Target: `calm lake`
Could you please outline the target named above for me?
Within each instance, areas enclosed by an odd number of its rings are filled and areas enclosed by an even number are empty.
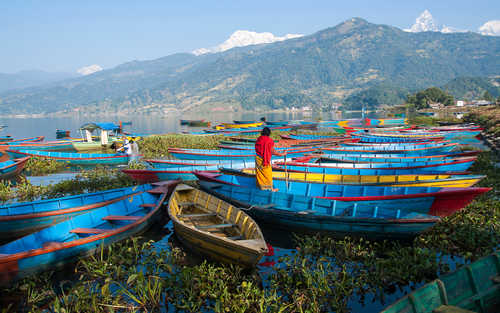
[[[67,117],[20,118],[0,118],[0,125],[9,126],[2,131],[1,135],[10,135],[16,138],[21,138],[37,136],[45,136],[46,140],[52,140],[56,139],[56,129],[65,130],[69,130],[72,137],[80,137],[79,128],[83,124],[91,122],[110,122],[119,123],[120,120],[124,122],[132,121],[132,125],[128,125],[124,126],[124,130],[130,132],[157,134],[176,132],[191,131],[197,129],[179,125],[179,119],[204,119],[212,122],[213,125],[222,122],[231,122],[234,120],[260,120],[261,117],[266,117],[267,120],[299,120],[303,119],[307,120],[328,119],[355,118],[360,118],[361,113],[357,112],[349,114],[331,113],[321,113],[303,114],[302,112],[278,113],[226,113],[221,113],[201,114],[193,113],[182,115],[170,115],[166,116],[150,115],[120,116],[107,115],[99,116],[86,116],[78,115]]]

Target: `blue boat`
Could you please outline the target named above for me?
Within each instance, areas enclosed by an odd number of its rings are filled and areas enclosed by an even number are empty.
[[[256,164],[254,160],[228,160],[224,159],[210,160],[177,160],[155,159],[147,159],[146,162],[150,164],[153,168],[157,168],[161,169],[168,168],[179,168],[183,167],[204,166],[222,166],[232,168],[245,168],[252,167]]]
[[[370,154],[366,154],[366,156],[360,155],[327,154],[323,154],[316,156],[306,156],[300,159],[305,160],[310,163],[392,163],[415,162],[419,162],[436,161],[445,162],[460,159],[464,157],[457,153],[457,154],[430,156],[412,157],[396,156],[390,157],[384,154],[375,156]]]
[[[118,198],[110,202],[101,202],[102,206],[95,209],[91,212],[74,217],[68,220],[6,244],[0,247],[0,283],[5,284],[10,281],[16,280],[63,263],[72,261],[75,257],[90,254],[99,248],[130,237],[144,231],[156,221],[163,212],[162,205],[165,201],[168,201],[169,185],[165,184],[153,189],[123,198]],[[167,182],[173,186],[179,182]]]
[[[115,189],[93,193],[70,196],[52,199],[29,202],[14,203],[0,206],[0,238],[13,238],[25,235],[68,219],[74,216],[89,212],[107,201],[112,201],[117,198],[130,196],[132,194],[138,194],[152,188],[151,184],[132,187]]]
[[[221,150],[199,149],[177,149],[169,148],[168,150],[169,154],[178,159],[183,160],[253,160],[255,157],[255,151],[239,150]],[[287,153],[287,156],[292,157],[297,157],[302,156],[306,153],[310,153],[316,150],[314,149],[304,149]]]
[[[353,204],[334,200],[322,199],[279,192],[273,192],[204,182],[200,182],[201,187],[208,192],[237,206],[247,208],[245,212],[259,221],[290,230],[311,233],[323,232],[332,233],[342,237],[346,235],[366,237],[370,239],[408,239],[414,237],[435,224],[440,218],[426,214],[403,211],[397,207],[389,208],[383,208],[367,204]]]
[[[347,154],[376,153],[405,154],[408,156],[419,156],[440,154],[444,154],[451,151],[459,145],[456,143],[452,143],[450,144],[442,145],[433,147],[429,147],[419,148],[418,146],[406,147],[402,148],[398,147],[378,148],[370,147],[347,147],[325,148],[320,149],[323,153],[332,154]]]
[[[405,163],[407,162],[395,163],[319,163],[285,162],[280,161],[273,164],[279,166],[279,170],[283,170],[327,174],[360,175],[391,175],[414,174],[422,174],[431,173],[435,174],[442,173],[462,173],[468,170],[474,162],[476,158],[467,158],[462,160],[438,161]]]
[[[435,138],[417,137],[419,138],[411,137],[388,136],[381,136],[369,135],[369,133],[351,133],[352,138],[360,139],[360,142],[369,143],[375,143],[408,142],[431,142],[437,139],[441,139],[437,136]],[[444,139],[443,137],[440,138]]]
[[[19,158],[29,156],[45,158],[67,163],[71,165],[85,165],[106,164],[110,165],[123,164],[127,164],[129,160],[128,156],[125,154],[111,154],[97,153],[93,154],[87,153],[77,153],[57,152],[53,152],[34,150],[8,150],[6,151],[12,158]]]
[[[0,162],[0,179],[8,179],[17,176],[24,168],[26,164],[30,157],[26,157],[22,158],[13,160],[9,160],[2,162]],[[1,215],[1,210],[0,213]]]
[[[218,172],[219,168],[219,165],[205,166],[200,165],[198,166],[186,166],[177,168],[173,167],[167,168],[138,169],[123,169],[122,172],[126,174],[134,180],[140,183],[152,183],[161,181],[170,180],[180,179],[184,181],[196,180],[197,179],[194,173],[195,171]]]
[[[478,188],[474,187],[462,188],[418,187],[389,187],[354,185],[341,185],[273,179],[273,185],[278,191],[296,195],[324,198],[348,202],[353,205],[358,202],[382,208],[397,208],[401,210],[438,216],[446,216],[462,208],[469,203],[477,196],[492,189],[490,188]],[[194,172],[200,180],[218,183],[227,184],[253,189],[257,189],[255,176],[225,169],[220,169],[224,174],[204,172]]]
[[[291,134],[287,136],[291,138],[291,139],[300,140],[329,140],[342,139],[346,137],[342,136],[335,136],[315,135],[295,135]]]

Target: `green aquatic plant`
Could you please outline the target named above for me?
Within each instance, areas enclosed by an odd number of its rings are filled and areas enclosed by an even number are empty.
[[[169,157],[168,148],[183,148],[206,149],[216,149],[219,142],[225,137],[221,136],[200,136],[185,134],[168,134],[170,135],[154,136],[148,137],[141,141],[139,141],[139,147],[141,152],[145,158],[160,158]]]
[[[31,157],[27,162],[25,166],[25,170],[27,173],[27,175],[34,176],[42,176],[55,173],[61,172],[69,169],[69,165],[55,160],[44,158],[35,157]]]

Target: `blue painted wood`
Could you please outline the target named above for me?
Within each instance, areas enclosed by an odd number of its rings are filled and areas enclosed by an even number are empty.
[[[369,153],[371,154],[376,153],[405,154],[409,156],[420,156],[442,154],[446,154],[454,149],[457,145],[451,144],[450,145],[446,145],[434,147],[418,148],[412,149],[408,148],[402,149],[395,147],[383,148],[375,149],[371,147],[349,147],[327,148],[319,148],[323,153],[332,154],[354,154]]]
[[[146,160],[152,167],[161,169],[162,168],[177,168],[197,166],[222,166],[232,168],[245,168],[252,167],[256,164],[254,160],[235,160],[218,159],[214,160]]]
[[[255,189],[237,187],[228,185],[216,185],[202,181],[200,184],[203,189],[240,207],[250,208],[247,213],[262,222],[288,229],[310,232],[323,232],[334,233],[341,236],[347,235],[362,236],[372,239],[405,239],[413,237],[435,224],[440,219],[430,215],[400,210],[396,207],[388,208],[361,202],[352,203],[334,200],[322,199],[280,192],[273,192]]]
[[[292,163],[288,162],[286,165],[286,169],[290,171],[310,172],[314,173],[331,174],[358,175],[398,175],[409,174],[442,173],[462,172],[467,171],[474,162],[474,159],[462,161],[457,161],[453,160],[443,162],[439,161],[419,162],[381,163],[302,163],[296,162]],[[285,170],[284,164],[279,163],[280,167]]]
[[[24,150],[8,150],[6,151],[11,157],[16,158],[28,156],[35,156],[53,159],[57,161],[75,165],[105,164],[126,164],[129,160],[128,156],[124,154],[84,153],[51,152],[47,151],[29,150]]]
[[[185,160],[252,160],[256,157],[254,151],[240,150],[221,150],[199,149],[169,149],[169,153],[174,157],[178,159]],[[306,149],[308,150],[295,151],[287,153],[287,156],[292,157],[297,157],[302,156],[306,153],[309,153],[313,151],[313,149]]]
[[[68,219],[74,216],[86,213],[91,210],[90,206],[106,201],[134,193],[141,192],[151,189],[152,185],[142,185],[132,187],[113,189],[105,191],[84,194],[37,201],[6,204],[0,207],[0,238],[12,238],[22,236]]]
[[[381,155],[373,154],[358,155],[340,154],[323,154],[320,156],[311,159],[309,162],[313,163],[319,161],[326,163],[351,162],[356,163],[377,162],[392,163],[415,162],[438,161],[444,162],[455,159],[459,158],[459,153],[454,154],[448,154],[440,156],[434,156],[412,157],[405,156],[401,154],[396,155],[388,154],[379,154]]]
[[[71,261],[78,256],[92,253],[102,245],[106,246],[146,230],[151,224],[155,222],[163,211],[159,209],[161,204],[166,200],[166,193],[153,193],[143,192],[101,207],[85,214],[74,217],[68,220],[6,244],[0,247],[0,268],[2,272],[0,279],[4,282],[9,280],[18,279],[37,272],[51,268],[55,265]],[[106,220],[106,216],[131,216],[138,217],[138,220]],[[95,234],[76,231],[79,228],[94,229],[102,231]],[[153,203],[154,207],[148,206]]]

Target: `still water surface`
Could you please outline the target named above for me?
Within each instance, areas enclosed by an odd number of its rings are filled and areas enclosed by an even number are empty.
[[[194,113],[182,115],[167,115],[169,116],[151,115],[113,116],[114,115],[98,116],[86,116],[78,115],[66,117],[20,118],[0,118],[0,125],[5,125],[8,127],[2,131],[0,135],[10,135],[16,138],[23,138],[35,136],[45,136],[46,140],[52,140],[56,139],[56,129],[65,130],[69,130],[72,137],[80,137],[79,128],[83,124],[91,122],[113,122],[118,124],[120,120],[125,122],[131,121],[132,125],[128,125],[124,126],[124,130],[128,132],[155,134],[190,131],[197,129],[179,125],[179,119],[204,119],[212,122],[213,126],[221,122],[231,122],[234,120],[260,120],[261,117],[266,117],[267,120],[317,120],[318,118],[327,119],[358,118],[362,115],[359,113],[345,114],[343,116],[339,113],[316,113],[304,115],[302,112],[292,113],[248,113],[222,113],[200,114]]]

